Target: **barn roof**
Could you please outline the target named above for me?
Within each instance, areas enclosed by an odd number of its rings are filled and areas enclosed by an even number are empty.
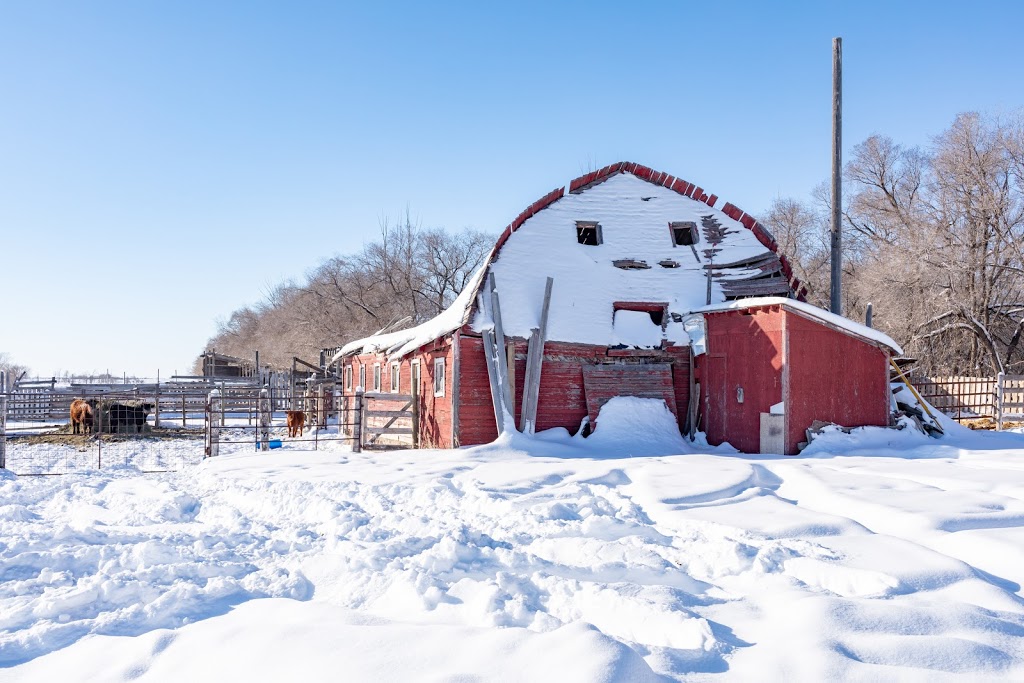
[[[538,321],[546,277],[554,278],[547,339],[606,345],[644,345],[645,333],[636,327],[643,321],[612,312],[632,302],[663,303],[669,317],[663,335],[683,345],[687,336],[675,319],[705,304],[707,273],[712,272],[712,301],[761,294],[804,295],[806,289],[794,278],[786,257],[778,254],[773,236],[751,216],[692,183],[635,163],[621,162],[584,175],[534,202],[503,231],[487,260],[452,306],[434,319],[410,329],[365,338],[345,345],[336,357],[373,351],[399,357],[468,323],[478,332],[492,324],[486,314],[475,311],[474,302],[486,272],[493,273],[501,302],[504,333],[510,336],[527,337]],[[576,221],[592,221],[601,225],[603,242],[595,247],[576,243]],[[698,238],[693,246],[674,246],[669,226],[673,224],[693,224]]]

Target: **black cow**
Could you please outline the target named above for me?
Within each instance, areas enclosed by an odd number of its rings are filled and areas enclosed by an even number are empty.
[[[145,403],[137,405],[133,405],[122,403],[111,403],[108,410],[110,431],[115,432],[127,431],[127,427],[134,427],[134,432],[141,432],[147,417],[154,409],[154,403]],[[126,427],[123,431],[121,426]]]

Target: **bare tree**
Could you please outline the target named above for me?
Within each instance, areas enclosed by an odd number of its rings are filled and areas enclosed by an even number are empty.
[[[5,372],[8,379],[8,387],[0,386],[0,391],[6,391],[10,389],[13,384],[22,374],[27,372],[29,368],[14,362],[11,355],[7,352],[0,352],[0,372]]]
[[[1024,126],[1019,118],[1001,120],[970,113],[962,114],[925,149],[903,147],[888,137],[874,135],[856,146],[844,171],[844,314],[861,319],[868,301],[875,303],[877,325],[902,343],[928,373],[1024,371],[1024,168]],[[815,192],[817,209],[793,200],[776,200],[763,221],[776,234],[781,250],[795,260],[797,275],[812,287],[812,301],[823,306],[829,269],[821,240],[825,233],[820,215],[829,210],[827,193]]]
[[[483,233],[468,230],[453,234],[439,229],[423,229],[413,224],[407,212],[402,221],[380,220],[380,237],[355,254],[330,258],[308,273],[304,284],[286,283],[270,289],[257,306],[239,309],[219,323],[217,332],[206,347],[231,355],[248,358],[256,348],[266,362],[283,367],[290,364],[292,356],[315,358],[318,351],[391,327],[407,326],[425,321],[446,309],[464,287],[493,244],[493,238]]]

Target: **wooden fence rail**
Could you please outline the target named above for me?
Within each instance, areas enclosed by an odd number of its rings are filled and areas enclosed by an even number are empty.
[[[926,401],[948,416],[958,421],[987,417],[995,421],[998,429],[1002,429],[1004,420],[1024,420],[1024,375],[1008,375],[1001,373],[995,377],[967,376],[937,376],[927,377],[915,374],[910,375],[911,383]]]

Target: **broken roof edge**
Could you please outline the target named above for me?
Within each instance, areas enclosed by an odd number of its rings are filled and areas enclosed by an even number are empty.
[[[332,359],[332,363],[346,356],[368,353],[382,353],[392,358],[399,358],[462,327],[467,322],[472,309],[472,305],[490,263],[490,258],[475,271],[460,294],[450,306],[438,315],[416,326],[398,331],[368,336],[345,344]]]
[[[803,301],[781,297],[752,297],[705,306],[691,311],[691,314],[717,313],[773,306],[780,306],[840,329],[850,334],[889,348],[900,356],[903,352],[902,348],[892,338],[878,330],[825,310]]]

